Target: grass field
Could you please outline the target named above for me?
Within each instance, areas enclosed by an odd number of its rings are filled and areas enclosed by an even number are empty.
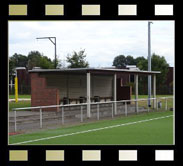
[[[31,101],[18,101],[20,102],[15,103],[17,102],[9,102],[9,111],[12,111],[13,108],[18,108],[27,107],[31,107]]]
[[[18,98],[26,98],[30,99],[31,97],[31,95],[18,95]],[[15,99],[15,95],[9,95],[9,99]]]
[[[125,145],[128,144],[134,144],[141,145],[145,144],[156,145],[162,145],[173,144],[173,112],[169,111],[158,112],[154,111],[156,112],[145,113],[137,115],[131,115],[127,117],[123,117],[110,120],[103,120],[96,122],[88,123],[70,127],[62,127],[55,129],[51,129],[33,133],[28,134],[24,134],[9,136],[9,144],[32,145],[51,145],[55,144],[60,145],[76,145],[80,144],[82,145],[101,144],[99,145],[107,144],[105,145],[114,144],[118,145],[121,144]]]
[[[31,101],[18,101],[20,102],[15,103],[17,102],[9,102],[9,111],[12,111],[13,108],[16,108],[29,107],[31,106]],[[19,99],[23,98],[30,99],[31,97],[31,95],[18,95],[18,98],[21,98]],[[9,95],[9,99],[15,99],[15,95]]]
[[[157,98],[162,97],[170,97],[174,95],[156,95]],[[144,98],[148,98],[148,95],[138,95],[138,97],[139,99]],[[135,99],[135,95],[131,95],[131,99]],[[153,96],[150,97],[153,98]]]

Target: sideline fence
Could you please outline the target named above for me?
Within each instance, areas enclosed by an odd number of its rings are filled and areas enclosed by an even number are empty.
[[[119,116],[127,116],[133,113],[137,114],[142,112],[146,112],[162,110],[168,110],[169,108],[173,108],[173,101],[174,97],[161,97],[159,98],[151,98],[152,103],[152,107],[148,107],[148,99],[138,99],[126,100],[116,101],[102,102],[90,103],[91,107],[91,116],[89,119],[87,116],[87,107],[88,103],[75,104],[61,105],[57,105],[43,106],[35,107],[15,108],[13,109],[14,113],[14,122],[12,121],[9,123],[14,123],[14,131],[23,130],[31,126],[32,129],[37,128],[49,127],[54,124],[61,124],[63,125],[67,123],[80,123],[87,122],[91,120],[99,120],[103,118],[113,118]],[[24,110],[29,110],[28,115],[22,115]],[[49,110],[54,109],[51,111]]]

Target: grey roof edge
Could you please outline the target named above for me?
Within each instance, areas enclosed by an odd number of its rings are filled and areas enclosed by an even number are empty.
[[[111,69],[95,68],[67,68],[63,69],[39,69],[29,70],[29,73],[35,73],[50,72],[90,72],[94,71],[92,72],[98,72],[96,71],[101,72],[99,71],[104,72],[111,72],[115,73],[115,72],[119,73],[117,72],[128,73],[134,73],[149,74],[159,74],[162,72],[158,71],[152,71],[136,70],[120,69]]]

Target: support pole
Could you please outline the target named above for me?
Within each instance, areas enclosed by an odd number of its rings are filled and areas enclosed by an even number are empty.
[[[147,103],[147,112],[149,112],[150,108],[149,110],[148,101]],[[155,100],[155,99],[154,98],[154,100]]]
[[[138,100],[137,102],[138,98],[138,74],[136,74],[135,77],[135,101],[136,99],[135,104],[135,110],[137,114],[138,112]]]
[[[83,106],[81,104],[81,122],[83,122]]]
[[[15,127],[14,125],[15,129],[15,133],[17,130],[17,126],[16,113],[16,109],[14,112],[14,119]]]
[[[127,102],[125,102],[125,115],[126,117],[128,113],[127,112]]]
[[[151,71],[151,26],[150,26],[152,22],[148,22],[148,71]],[[151,95],[151,75],[148,75],[148,100],[149,98],[148,102],[148,106],[151,107],[151,99],[150,101]]]
[[[100,117],[99,116],[99,104],[97,104],[97,119],[98,121]]]
[[[64,107],[62,107],[62,124],[64,124]]]
[[[40,106],[40,128],[42,128],[42,108]]]
[[[153,109],[157,108],[156,107],[156,99],[155,101],[156,95],[156,75],[154,73],[153,80],[153,99],[154,97],[153,102]]]
[[[114,106],[112,102],[112,106],[111,113],[113,119],[114,116]]]
[[[165,98],[165,110],[168,110],[167,98]]]
[[[55,70],[57,67],[57,59],[56,46],[56,37],[54,38],[55,40],[55,45],[54,43],[55,47]]]
[[[16,70],[15,83],[15,101],[17,104],[18,100],[18,81],[17,72]]]
[[[91,92],[91,84],[90,86],[91,82],[90,83],[91,79],[91,74],[89,73],[87,73],[87,117],[90,118],[91,117],[91,113],[90,110],[91,112],[91,107],[90,102],[91,104],[91,98],[90,100],[91,96],[90,98]]]
[[[113,84],[114,91],[114,95],[113,93],[114,101],[114,115],[117,115],[117,102],[116,104],[117,98],[117,87],[116,82],[117,76],[115,72],[114,77],[114,83],[113,81],[114,85]]]

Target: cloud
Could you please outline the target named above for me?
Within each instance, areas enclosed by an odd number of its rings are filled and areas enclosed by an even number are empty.
[[[86,50],[87,55],[87,59],[92,67],[102,66],[111,66],[113,61],[114,57],[121,54],[126,55],[131,55],[135,58],[138,56],[142,56],[147,57],[147,21],[9,21],[9,52],[10,56],[16,53],[20,53],[26,55],[33,50],[37,50],[52,59],[54,58],[54,45],[48,40],[36,40],[36,37],[51,36],[57,37],[57,53],[61,59],[64,59],[68,53],[72,53],[74,51],[79,51],[81,48]],[[168,62],[172,67],[174,64],[174,21],[153,21],[154,23],[151,27],[151,33],[152,53],[155,52],[155,53],[165,57]]]

